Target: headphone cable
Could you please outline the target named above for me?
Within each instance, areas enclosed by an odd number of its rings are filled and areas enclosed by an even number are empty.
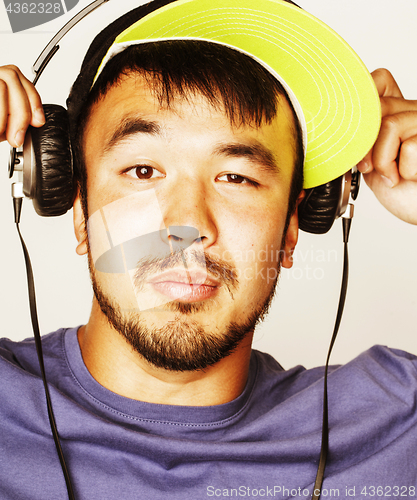
[[[338,308],[333,332],[329,347],[325,366],[324,379],[323,407],[322,428],[322,437],[320,457],[312,496],[312,500],[320,500],[321,491],[327,459],[329,446],[328,406],[328,394],[327,387],[329,362],[332,350],[337,336],[343,312],[347,291],[349,267],[348,252],[348,243],[351,224],[353,213],[353,205],[349,204],[347,210],[347,214],[342,216],[343,237],[344,249],[344,254],[342,280]]]
[[[12,190],[13,198],[14,216],[17,230],[23,250],[25,260],[27,277],[29,302],[30,307],[31,319],[34,335],[36,347],[44,388],[46,399],[48,415],[54,441],[64,476],[69,500],[75,500],[75,498],[68,470],[61,445],[52,406],[52,403],[46,378],[44,363],[43,358],[42,345],[40,331],[37,313],[35,290],[32,267],[28,251],[20,230],[19,224],[23,198],[15,194],[15,190],[16,184],[13,184]]]

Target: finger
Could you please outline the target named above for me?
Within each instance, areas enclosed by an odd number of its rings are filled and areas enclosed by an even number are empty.
[[[370,173],[373,169],[372,159],[373,149],[371,149],[368,153],[364,158],[364,159],[360,161],[357,165],[358,170],[363,174]]]
[[[399,160],[399,170],[400,176],[406,180],[417,181],[417,135],[416,135],[402,142]]]
[[[30,123],[32,126],[37,127],[42,126],[45,122],[45,117],[40,96],[32,83],[19,71],[18,75],[22,85],[27,95],[31,109],[32,115],[32,119]]]
[[[25,132],[31,121],[32,115],[30,104],[25,90],[19,77],[19,70],[15,67],[11,66],[1,67],[0,77],[7,86],[8,104],[8,113],[6,129],[6,137],[11,146],[16,147],[20,147],[23,143]]]
[[[382,117],[399,113],[407,111],[417,111],[417,100],[406,100],[402,98],[392,97],[381,97],[380,101],[381,103],[381,107]]]
[[[18,68],[14,66],[5,66],[0,69],[0,79],[6,84],[7,90],[8,114],[5,134],[8,141],[13,147],[20,147],[23,143],[25,133],[30,123],[36,126],[42,125],[42,117],[38,109],[41,104],[40,98],[30,82],[23,76]],[[1,117],[4,121],[4,110]],[[37,114],[35,120],[35,108]],[[31,101],[29,98],[28,92],[29,92]]]
[[[6,132],[8,116],[9,111],[8,106],[8,95],[7,86],[3,80],[0,80],[0,141],[4,141],[6,138]]]
[[[19,147],[23,144],[25,133],[31,121],[32,115],[30,105],[19,79],[10,78],[8,84],[8,95],[9,113],[6,134],[7,141],[14,147]]]
[[[391,73],[387,69],[381,68],[376,70],[371,73],[378,91],[379,96],[403,97],[398,85]]]
[[[411,224],[417,224],[417,220],[416,216],[417,212],[417,182],[411,182],[403,180],[393,189],[386,189],[386,185],[383,181],[382,177],[374,171],[364,176],[364,180],[374,193],[383,206],[384,206],[393,214],[399,218]]]
[[[400,179],[400,175],[398,171],[397,160],[400,150],[401,144],[417,134],[417,112],[408,111],[387,116],[383,118],[379,135],[372,152],[372,163],[375,170],[383,177],[386,184],[392,187],[398,183]],[[406,155],[409,158],[411,151]]]

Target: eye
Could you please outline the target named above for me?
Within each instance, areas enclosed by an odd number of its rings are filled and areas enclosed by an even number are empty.
[[[246,179],[243,177],[239,175],[235,174],[226,174],[226,177],[228,182],[237,183],[243,183]]]
[[[141,180],[146,180],[161,177],[164,175],[155,168],[148,165],[139,165],[124,172],[131,177]]]
[[[237,174],[231,173],[228,174],[222,174],[224,175],[218,177],[218,180],[229,183],[240,184],[247,184],[255,186],[259,185],[257,183],[243,176]]]

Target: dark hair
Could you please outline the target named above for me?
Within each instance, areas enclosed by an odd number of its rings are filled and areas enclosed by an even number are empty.
[[[284,88],[272,74],[248,55],[216,43],[190,39],[149,42],[130,46],[112,58],[103,69],[89,94],[86,102],[79,115],[76,130],[75,146],[76,170],[78,176],[85,215],[87,216],[86,195],[86,172],[84,166],[82,146],[83,136],[92,106],[107,94],[111,87],[118,84],[123,76],[135,73],[142,75],[160,103],[169,107],[178,96],[187,99],[197,94],[201,94],[215,107],[224,109],[233,125],[270,123],[275,116],[281,99],[287,99],[293,112],[294,120],[294,140],[295,162],[289,201],[288,217],[293,213],[298,195],[302,189],[304,157],[300,125]]]

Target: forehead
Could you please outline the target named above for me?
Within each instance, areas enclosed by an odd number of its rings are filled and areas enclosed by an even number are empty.
[[[289,122],[294,139],[297,135],[296,119],[293,109],[285,95],[277,95],[277,115],[267,120],[261,120],[261,123],[256,123],[256,119],[244,112],[245,108],[249,108],[251,104],[234,101],[230,106],[225,106],[220,95],[205,97],[205,89],[187,89],[179,91],[173,83],[171,89],[160,88],[169,86],[169,81],[163,81],[150,75],[139,73],[130,72],[126,75],[119,76],[116,82],[106,89],[104,95],[94,97],[94,101],[87,113],[85,121],[87,125],[92,115],[109,106],[114,107],[120,103],[126,107],[130,106],[132,110],[146,107],[149,103],[160,111],[167,110],[177,113],[181,108],[185,109],[184,104],[188,105],[188,112],[200,106],[211,108],[228,116],[232,125],[249,125],[252,129],[264,126],[275,120]],[[86,125],[82,128],[86,129]]]

